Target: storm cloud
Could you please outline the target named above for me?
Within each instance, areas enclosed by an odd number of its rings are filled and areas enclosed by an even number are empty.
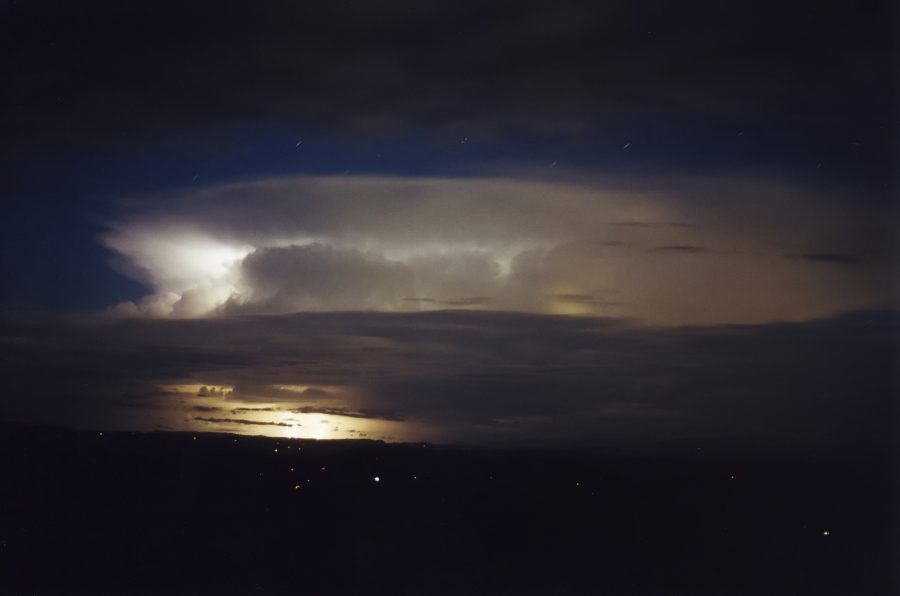
[[[649,327],[622,320],[493,312],[426,312],[422,313],[331,313],[188,320],[125,320],[5,317],[2,323],[2,370],[7,391],[6,411],[22,419],[39,416],[84,426],[110,424],[139,429],[164,424],[178,427],[191,413],[191,394],[166,388],[207,384],[236,388],[222,401],[251,422],[295,423],[284,416],[356,420],[360,424],[391,424],[390,434],[402,439],[585,443],[687,436],[749,436],[763,441],[817,443],[889,435],[895,421],[897,312],[860,313],[813,321],[750,326]],[[149,394],[139,408],[120,406],[126,394]],[[268,403],[253,411],[252,401]],[[329,390],[305,392],[312,386]]]
[[[624,2],[353,2],[83,3],[37,0],[0,6],[0,131],[0,182],[5,230],[0,236],[0,368],[6,389],[0,399],[9,418],[101,428],[220,430],[327,439],[359,436],[433,440],[596,443],[605,437],[654,438],[717,434],[816,443],[888,434],[893,414],[897,286],[897,7],[895,2]]]
[[[647,179],[639,183],[570,173],[565,179],[517,178],[435,178],[348,176],[266,179],[125,200],[101,241],[116,253],[115,267],[153,289],[144,298],[115,306],[119,315],[183,317],[355,310],[411,311],[459,308],[632,317],[655,323],[683,324],[758,323],[776,320],[799,320],[863,308],[881,308],[895,303],[895,289],[889,281],[891,224],[866,208],[849,208],[840,190],[812,189],[781,181],[732,177]],[[868,258],[856,268],[822,268],[822,258],[784,259],[785,249],[809,256],[820,246],[842,246]],[[695,292],[706,287],[702,301]]]

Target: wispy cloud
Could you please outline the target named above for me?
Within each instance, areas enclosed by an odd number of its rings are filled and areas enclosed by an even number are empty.
[[[857,265],[863,261],[857,256],[852,254],[836,252],[815,252],[813,253],[805,253],[801,255],[802,259],[813,262],[834,264],[843,265]]]
[[[341,407],[329,407],[305,406],[303,407],[289,410],[293,413],[298,413],[309,414],[316,413],[355,418],[376,419],[394,421],[404,421],[405,417],[395,412],[391,412],[372,410],[357,410]]]
[[[667,245],[657,246],[653,248],[653,251],[660,253],[681,254],[715,254],[717,251],[705,246],[682,244],[676,244],[674,245]]]
[[[197,421],[210,423],[243,425],[260,426],[267,426],[288,427],[299,426],[299,424],[294,423],[259,421],[244,419],[209,417],[202,417],[196,416],[192,418]]]

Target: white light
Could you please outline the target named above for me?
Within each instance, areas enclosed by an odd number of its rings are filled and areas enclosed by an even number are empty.
[[[380,482],[380,477],[375,475],[374,480],[376,483]]]
[[[122,315],[149,314],[156,316],[199,316],[207,314],[236,294],[237,264],[252,251],[252,247],[230,245],[196,231],[176,227],[147,229],[124,227],[109,233],[104,240],[106,245],[123,256],[135,266],[133,275],[140,281],[154,288],[154,292],[137,303],[122,303],[116,310]]]

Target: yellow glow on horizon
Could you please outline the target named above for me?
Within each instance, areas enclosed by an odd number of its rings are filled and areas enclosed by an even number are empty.
[[[565,297],[568,296],[590,296],[590,293],[581,288],[570,285],[560,285],[553,288],[551,298],[547,307],[547,313],[557,315],[587,315],[594,314],[594,305],[587,301],[580,301]]]
[[[335,438],[334,434],[338,434],[332,431],[333,426],[331,421],[326,418],[320,420],[317,427],[313,433],[316,440],[325,440]]]
[[[371,439],[391,442],[429,440],[429,435],[421,424],[398,420],[387,420],[358,413],[356,403],[361,396],[345,392],[345,387],[312,385],[274,384],[265,386],[261,391],[273,391],[268,399],[258,394],[247,394],[245,390],[237,391],[233,385],[214,383],[202,383],[180,380],[159,386],[159,399],[150,416],[146,410],[141,417],[129,417],[128,425],[135,430],[160,430],[186,432],[212,432],[251,436],[265,436],[289,439],[338,440],[345,439]],[[311,389],[322,391],[312,395],[306,392]]]
[[[205,397],[198,395],[196,391],[204,386],[193,384],[167,385],[170,392],[176,388],[183,399],[171,408],[170,427],[193,431],[223,432],[253,436],[266,436],[293,439],[308,439],[323,440],[364,438],[387,440],[411,440],[408,424],[404,422],[342,415],[330,412],[302,411],[313,406],[309,402],[301,403],[278,401],[247,401],[235,398],[231,393],[215,394]],[[231,389],[227,387],[208,385],[209,388]],[[341,406],[322,404],[322,409]]]
[[[593,310],[589,305],[557,299],[550,303],[549,314],[560,315],[586,315],[593,314]]]

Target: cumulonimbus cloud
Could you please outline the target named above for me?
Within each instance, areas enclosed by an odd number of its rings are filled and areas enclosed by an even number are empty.
[[[409,178],[344,176],[265,179],[130,202],[102,240],[114,253],[120,270],[153,288],[144,298],[116,306],[115,312],[122,315],[178,317],[346,310],[412,311],[457,308],[634,317],[657,323],[708,323],[795,320],[890,303],[891,290],[884,281],[888,224],[863,210],[851,210],[802,187],[725,178],[651,180],[627,187],[621,180],[569,177],[576,182],[503,178]],[[837,250],[857,256],[858,267],[822,267],[816,260],[785,258],[786,254],[838,254]]]

